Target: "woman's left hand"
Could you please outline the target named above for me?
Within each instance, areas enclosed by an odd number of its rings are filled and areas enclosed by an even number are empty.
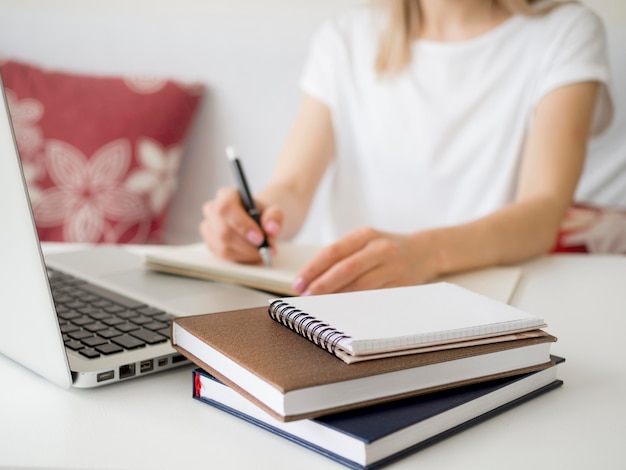
[[[295,280],[293,287],[296,292],[307,295],[352,291],[419,284],[429,281],[436,276],[436,252],[430,232],[420,232],[406,235],[392,234],[366,227],[352,231],[335,243],[325,248],[308,263]]]

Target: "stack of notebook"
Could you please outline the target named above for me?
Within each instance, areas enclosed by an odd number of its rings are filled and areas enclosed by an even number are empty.
[[[427,285],[317,296],[271,299],[266,307],[181,318],[175,320],[172,327],[172,342],[175,348],[200,367],[194,373],[194,397],[355,468],[371,468],[385,464],[514,405],[557,387],[562,383],[556,376],[556,364],[563,360],[550,355],[550,346],[557,339],[545,332],[544,319],[451,283],[441,282]]]

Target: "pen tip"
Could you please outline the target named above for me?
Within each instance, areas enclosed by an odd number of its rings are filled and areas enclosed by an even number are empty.
[[[267,267],[271,267],[272,265],[272,258],[270,249],[265,247],[263,247],[259,249],[263,262]]]
[[[225,148],[226,154],[229,159],[229,160],[233,160],[237,158],[237,154],[233,146],[229,146]]]

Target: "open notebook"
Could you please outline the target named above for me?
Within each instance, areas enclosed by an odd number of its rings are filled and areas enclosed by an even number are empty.
[[[283,243],[278,245],[276,254],[272,260],[272,266],[268,267],[262,264],[255,265],[234,263],[217,257],[202,243],[173,247],[156,247],[145,254],[145,266],[151,269],[180,275],[236,284],[285,295],[296,295],[291,286],[298,272],[319,250],[318,246]]]
[[[154,247],[145,254],[145,266],[151,269],[185,276],[237,284],[279,294],[292,296],[296,295],[292,288],[292,284],[298,273],[311,258],[320,250],[319,246],[283,242],[278,244],[277,253],[273,260],[273,266],[239,264],[221,259],[214,255],[201,243],[178,246]],[[439,281],[447,281],[503,302],[510,302],[522,274],[521,268],[516,266],[501,266],[467,272],[444,277]]]

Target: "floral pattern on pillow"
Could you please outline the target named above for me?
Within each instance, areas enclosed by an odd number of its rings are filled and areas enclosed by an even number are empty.
[[[205,88],[197,84],[185,84],[160,78],[100,77],[56,72],[13,61],[6,61],[0,65],[25,178],[40,239],[50,241],[105,243],[161,243],[169,206],[178,185],[178,171],[184,154],[185,140]]]
[[[603,207],[585,204],[576,204],[569,208],[562,224],[557,243],[554,252],[570,252],[604,254],[626,254],[626,209]]]

